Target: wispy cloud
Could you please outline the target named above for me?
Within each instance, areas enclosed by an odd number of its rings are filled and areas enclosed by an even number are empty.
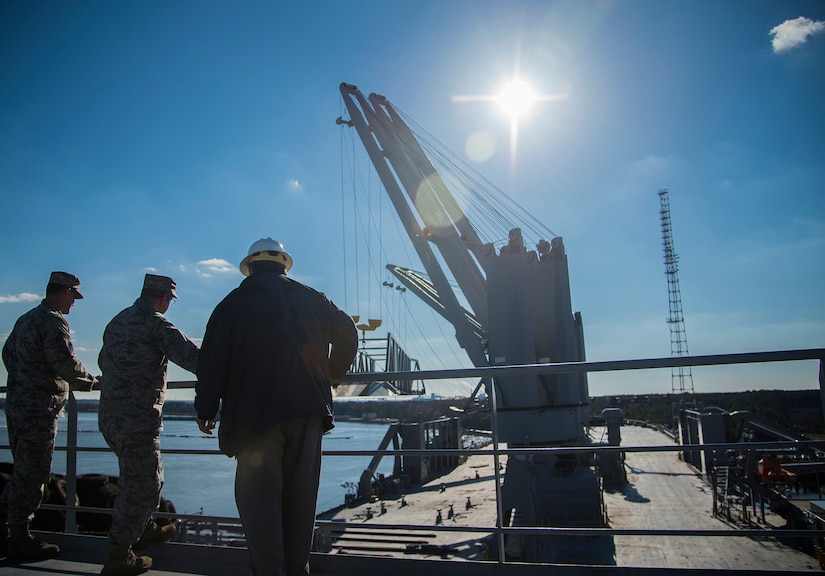
[[[286,183],[287,190],[294,194],[302,194],[305,189],[303,184],[296,179],[289,179]]]
[[[236,270],[235,266],[226,260],[218,258],[211,258],[213,259],[202,260],[197,263],[197,270],[199,275],[204,276],[210,276],[213,274],[233,274]]]
[[[770,30],[770,35],[773,37],[771,41],[774,52],[778,53],[787,51],[797,47],[805,43],[810,36],[821,33],[825,30],[825,22],[812,20],[805,17],[799,17],[792,20],[788,20]]]
[[[35,302],[41,300],[42,296],[36,294],[24,292],[16,295],[0,296],[0,304],[5,303]]]
[[[624,202],[641,194],[648,194],[665,186],[679,163],[676,159],[652,154],[638,159],[622,167],[621,175],[611,192],[612,200]]]

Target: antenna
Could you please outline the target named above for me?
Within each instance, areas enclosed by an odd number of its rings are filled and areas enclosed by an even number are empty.
[[[670,328],[671,340],[671,357],[681,357],[689,355],[683,315],[678,272],[678,256],[675,251],[673,241],[669,196],[667,188],[662,188],[658,193],[660,200],[660,215],[662,230],[665,271],[668,283],[669,307],[669,316],[666,320]],[[679,395],[693,394],[694,390],[691,368],[687,367],[675,367],[671,369],[672,381],[672,392]]]

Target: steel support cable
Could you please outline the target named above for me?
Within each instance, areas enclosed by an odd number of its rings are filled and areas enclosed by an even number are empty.
[[[436,165],[443,180],[450,184],[449,189],[457,199],[465,200],[461,204],[463,210],[481,237],[488,241],[490,236],[499,236],[495,233],[491,234],[489,225],[490,215],[501,215],[484,195],[474,195],[466,177],[461,172],[456,164],[445,158],[437,145],[437,141],[431,143],[428,135],[424,137],[419,136],[422,147],[427,153],[432,162]],[[499,218],[499,223],[504,219]]]
[[[394,219],[396,231],[400,240],[400,244],[405,254],[408,263],[413,262],[407,246],[409,240],[405,233],[400,226],[400,220],[397,216]],[[380,252],[387,261],[389,261],[389,257],[384,247],[383,240],[383,226],[380,226],[375,230],[381,240],[379,247]],[[383,203],[380,199],[379,203],[380,209],[379,220],[383,223]],[[374,224],[374,221],[371,217],[370,222]],[[352,139],[354,143],[355,136],[353,135]],[[380,183],[381,186],[383,190],[383,182]],[[370,205],[369,200],[367,205]]]
[[[372,318],[371,309],[372,304],[371,293],[372,282],[369,281],[369,270],[373,267],[372,250],[372,227],[369,225],[373,223],[372,216],[372,188],[371,183],[373,170],[366,170],[367,182],[366,181],[367,210],[366,244],[368,268],[367,279],[367,318]],[[376,282],[380,281],[380,277],[376,277]]]
[[[555,233],[544,225],[534,216],[515,202],[486,178],[471,167],[403,112],[395,108],[398,113],[410,127],[415,136],[426,144],[426,148],[431,155],[442,159],[443,164],[453,166],[457,172],[465,175],[465,181],[479,183],[479,187],[504,207],[508,207],[508,213],[519,217],[514,221],[524,221],[523,229],[535,231],[540,239],[546,233],[555,238]],[[469,187],[471,193],[487,205],[492,207],[491,203],[486,201],[482,195],[473,191],[473,187]],[[528,227],[527,222],[532,222],[534,227]],[[492,208],[496,213],[501,211]]]
[[[361,226],[360,213],[358,207],[357,189],[355,176],[356,168],[361,166],[355,162],[355,155],[353,152],[353,205],[355,229],[356,231],[359,224]],[[355,246],[355,272],[356,294],[356,305],[359,309],[358,311],[360,314],[360,276],[359,272],[360,268],[358,242],[358,235],[355,234],[354,244]]]
[[[388,301],[386,291],[379,291],[380,299],[384,306],[384,308],[388,313],[388,325],[393,326],[400,326],[400,320],[397,316],[391,301]],[[393,218],[394,226],[397,235],[408,262],[412,262],[408,248],[408,239],[401,229],[401,224],[399,218]],[[389,263],[389,256],[386,252],[385,246],[382,239],[380,248],[385,260]]]
[[[348,162],[344,162],[344,165],[349,167],[350,184],[352,195],[352,220],[357,223],[357,208],[358,204],[357,199],[357,187],[356,183],[357,161],[355,150],[355,143],[354,138],[350,137],[351,155],[344,157],[344,152],[348,148],[342,144],[342,158],[348,159]],[[354,277],[355,289],[355,306],[359,305],[360,297],[358,274],[359,261],[358,240],[357,235],[354,238],[353,247],[355,263],[355,273]],[[352,227],[347,225],[347,218],[345,213],[342,214],[343,224],[343,233],[346,238],[347,232]],[[349,267],[348,263],[345,263],[345,282],[347,284]],[[342,212],[346,212],[346,206],[344,206]],[[342,197],[345,197],[344,191],[342,189]],[[342,175],[342,187],[344,179]],[[344,171],[342,165],[342,173]]]
[[[402,327],[402,320],[399,313],[393,308],[392,303],[387,301],[386,292],[380,292],[380,302],[384,305],[384,309],[388,312],[389,319],[392,321],[390,325]],[[370,217],[369,222],[379,236],[379,250],[380,254],[385,260],[389,261],[389,256],[387,255],[383,240],[383,228],[382,224],[376,225],[376,220],[370,211]],[[401,245],[407,253],[408,260],[410,255],[407,251],[407,238],[402,236],[400,228],[400,223],[396,217],[395,222],[395,227],[401,241]],[[377,282],[381,282],[381,273],[377,267],[375,260],[371,257],[369,260],[371,271]],[[383,213],[380,211],[378,220],[380,224],[383,222]],[[382,266],[381,270],[386,270]]]
[[[379,176],[379,196],[378,219],[379,231],[378,229],[379,249],[379,259],[385,252],[383,242],[383,223],[384,219],[383,208],[383,203],[385,191],[383,183]],[[384,311],[379,307],[379,315],[383,317]],[[382,272],[386,275],[386,269],[382,267]],[[381,281],[379,276],[378,282]],[[379,300],[379,306],[380,304],[380,298]]]
[[[518,227],[522,229],[526,238],[534,238],[535,242],[550,235],[555,236],[550,230],[539,224],[538,228],[532,223],[536,219],[516,203],[502,194],[496,194],[489,188],[481,185],[471,179],[472,175],[465,171],[462,164],[450,162],[448,171],[460,184],[456,186],[457,193],[466,200],[466,204],[472,212],[497,223],[496,231],[490,235],[490,241],[494,242],[501,239],[506,243],[510,229]],[[499,198],[507,200],[500,202],[499,208],[493,200]],[[481,210],[486,207],[486,214]]]
[[[368,308],[368,315],[371,311],[372,300],[371,293],[371,284],[368,277],[373,276],[377,282],[380,282],[381,275],[374,263],[371,242],[371,229],[375,228],[371,208],[371,187],[369,183],[372,170],[369,170],[367,183],[364,182],[363,171],[355,153],[355,139],[354,134],[351,139],[353,150],[351,158],[351,165],[353,196],[353,209],[355,216],[356,230],[360,230],[361,235],[367,248]],[[360,276],[359,272],[360,266],[358,239],[356,234],[355,242],[356,292],[356,306],[361,307],[360,292]],[[359,208],[358,195],[359,188],[356,183],[360,180],[361,184],[361,191],[367,190],[361,195],[366,197],[369,217],[365,218]],[[364,219],[368,222],[365,230]],[[383,251],[381,243],[379,244],[381,252]],[[346,220],[344,226],[346,231]],[[380,239],[380,230],[378,232]]]
[[[403,299],[404,306],[408,312],[417,333],[429,349],[433,357],[435,357],[444,369],[449,369],[443,361],[438,351],[433,348],[427,335],[418,320],[418,315],[413,313],[407,300]],[[387,302],[387,293],[382,291],[381,298],[388,310],[391,310],[391,320],[390,324],[400,327],[401,323],[400,318],[397,317],[397,313],[391,302]],[[451,340],[444,334],[442,325],[435,313],[427,306],[434,318],[437,328],[447,343]],[[410,346],[410,351],[419,357],[419,359],[425,356],[420,352],[425,351],[423,347],[416,347],[405,342],[405,346]],[[454,349],[450,348],[454,357],[458,360]],[[393,289],[390,291],[394,294],[397,291]]]
[[[508,242],[509,231],[514,228],[520,228],[527,243],[535,245],[539,240],[548,238],[548,231],[551,236],[556,236],[546,228],[539,228],[531,224],[532,217],[519,208],[519,212],[510,208],[510,203],[503,204],[501,208],[507,208],[506,210],[497,208],[482,194],[475,190],[473,186],[466,183],[454,186],[455,195],[463,199],[468,218],[477,230],[480,237],[498,247]]]
[[[412,313],[409,304],[405,298],[404,303],[421,338],[425,342],[427,347],[432,354],[438,361],[445,370],[449,368],[442,358],[441,352],[436,350],[432,347],[431,340],[423,330],[418,320],[418,315]],[[447,336],[444,331],[443,326],[444,319],[438,315],[433,309],[427,306],[435,325],[445,342],[455,342],[452,338]],[[450,351],[458,366],[462,364],[461,360],[458,356],[454,347],[448,346]],[[458,288],[457,281],[448,279],[451,286]],[[419,360],[425,356],[420,352],[424,348],[417,348]],[[427,274],[422,272],[416,272],[423,277],[429,278]]]
[[[444,178],[449,179],[452,185],[451,190],[456,197],[460,200],[468,219],[478,231],[479,236],[489,243],[501,236],[500,230],[507,230],[510,223],[504,214],[492,205],[485,196],[473,192],[471,184],[457,177],[457,173],[451,169],[442,167],[442,171],[449,175]]]
[[[346,235],[346,210],[345,187],[344,161],[345,141],[344,131],[340,130],[339,148],[340,180],[341,194],[342,242],[344,277],[344,308],[349,310],[348,293],[347,285],[348,283],[347,248]],[[339,117],[342,112],[339,106]]]
[[[527,220],[525,211],[512,202],[501,202],[498,208],[493,200],[497,195],[492,193],[489,189],[481,187],[470,179],[470,175],[460,165],[445,158],[439,164],[446,180],[451,181],[453,194],[464,201],[463,205],[469,219],[478,230],[480,237],[495,245],[507,242],[509,231],[514,228],[519,227],[530,237],[535,233],[533,227],[528,222],[522,222],[518,219]],[[438,152],[432,151],[432,155],[437,156]],[[520,209],[515,210],[513,206]]]
[[[475,176],[474,180],[466,177],[465,180],[472,180],[490,183],[487,195],[491,197],[498,196],[498,202],[512,215],[511,223],[520,220],[525,222],[519,227],[529,233],[537,229],[527,224],[531,221],[537,223],[539,232],[535,240],[546,238],[544,232],[548,232],[552,236],[556,235],[544,226],[530,214],[509,198],[475,171],[471,169]],[[430,155],[434,158],[440,158],[443,166],[453,165],[457,167],[446,172],[469,174],[469,170],[457,168],[461,166],[468,166],[462,160],[460,164],[448,158],[458,158],[456,156],[407,116],[397,109],[393,108],[399,116],[411,125],[416,127],[416,135],[423,143],[430,151]],[[495,208],[484,196],[473,191],[474,186],[464,186],[470,191],[472,200],[468,204],[468,210],[481,216],[477,218],[481,223],[486,221],[486,215],[481,211],[476,212],[473,207],[478,204],[487,205],[489,214],[503,214],[501,210]],[[496,240],[508,236],[509,230],[514,227],[512,224],[500,232],[488,233],[490,237]],[[445,149],[447,153],[442,152]]]
[[[381,272],[376,266],[371,244],[372,230],[376,231],[380,239],[380,229],[376,226],[371,207],[371,184],[364,182],[363,171],[357,170],[360,176],[362,196],[366,201],[359,204],[357,194],[358,190],[355,177],[353,182],[355,211],[357,215],[356,221],[363,240],[367,249],[367,269],[368,287],[367,294],[368,300],[367,305],[369,314],[372,305],[371,288],[372,284],[369,280],[370,276],[376,282],[381,283]],[[358,243],[356,237],[356,273],[360,265],[357,248]],[[360,307],[360,275],[357,284],[358,290],[357,299]],[[363,210],[358,207],[365,203],[367,207],[367,215],[363,215]],[[379,244],[379,252],[385,254],[382,240]],[[372,170],[368,170],[368,177],[372,174]]]
[[[438,330],[445,342],[456,344],[454,337],[448,335],[444,332],[443,325],[446,321],[442,318],[436,315],[434,311],[431,308],[429,311]],[[452,356],[455,361],[457,366],[459,366],[463,363],[457,354],[454,346],[448,346]],[[427,342],[428,346],[432,351],[432,346],[428,339]],[[441,358],[440,354],[436,353],[440,360]],[[442,360],[442,365],[446,365]]]
[[[370,314],[372,309],[372,282],[381,283],[381,271],[376,265],[375,258],[373,258],[371,242],[371,235],[370,230],[376,226],[372,215],[372,211],[368,211],[366,231],[363,229],[364,225],[363,220],[361,223],[362,228],[361,233],[366,239],[367,247],[367,313]],[[379,241],[379,252],[381,249]],[[368,280],[372,277],[373,281]]]
[[[427,347],[432,354],[433,357],[437,359],[441,366],[446,369],[447,366],[441,357],[440,353],[433,348],[429,338],[422,328],[415,313],[408,315],[412,318],[412,322],[421,338],[422,341],[425,342]],[[448,342],[450,341],[443,332],[440,322],[436,322],[436,325],[443,338]],[[404,304],[409,313],[409,305],[404,298]],[[423,354],[417,354],[419,358],[423,358]],[[435,320],[439,320],[436,316]]]
[[[390,326],[401,328],[402,322],[400,315],[393,306],[393,302],[388,300],[387,291],[381,291],[379,294],[382,302],[389,313],[388,324]],[[410,314],[412,320],[422,340],[429,343],[426,335],[418,321],[418,316],[415,314]],[[409,311],[409,303],[404,299],[405,308]],[[396,291],[393,286],[390,292],[394,295]],[[435,354],[437,353],[431,347],[431,351]],[[402,242],[402,246],[406,248],[406,244]],[[396,229],[400,223],[396,222]],[[406,238],[401,239],[406,241]]]
[[[504,214],[501,210],[494,207],[497,203],[506,209],[510,215],[533,220],[539,228],[555,237],[555,234],[544,226],[482,175],[470,167],[454,153],[443,145],[436,139],[428,135],[427,140],[429,149],[432,155],[439,158],[445,167],[450,167],[450,172],[463,175],[461,181],[465,183],[469,196],[489,207],[491,213]],[[493,198],[495,203],[486,199]],[[485,194],[476,191],[481,189]]]
[[[353,222],[358,223],[357,180],[358,166],[354,138],[350,138],[350,142],[351,152],[348,165],[350,170],[350,184],[352,192],[352,216]],[[360,284],[358,272],[359,264],[359,252],[357,235],[355,235],[353,245],[355,264],[354,285],[355,283],[355,307],[360,306]],[[341,215],[344,220],[343,225],[344,229],[342,233],[346,235],[351,226],[347,226],[346,215]],[[345,267],[345,272],[349,269],[348,263]],[[344,146],[343,150],[348,150]]]

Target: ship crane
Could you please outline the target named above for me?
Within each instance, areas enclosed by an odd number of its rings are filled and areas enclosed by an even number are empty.
[[[519,226],[507,230],[507,243],[499,249],[481,237],[401,115],[385,97],[375,94],[365,97],[356,86],[344,83],[339,86],[350,119],[338,118],[338,124],[356,129],[427,275],[391,265],[386,267],[401,283],[454,326],[457,341],[476,368],[486,366],[585,361],[582,315],[572,312],[566,250],[561,237],[538,241],[534,250],[527,249]],[[504,511],[512,525],[539,526],[602,526],[604,518],[599,480],[586,454],[565,456],[548,455],[509,458],[502,493]],[[588,446],[590,441],[585,430],[591,417],[586,373],[495,378],[495,383],[481,381],[496,393],[499,439],[512,447]],[[539,561],[548,544],[537,537],[521,537],[522,559]],[[466,308],[448,278],[447,269],[454,279]]]

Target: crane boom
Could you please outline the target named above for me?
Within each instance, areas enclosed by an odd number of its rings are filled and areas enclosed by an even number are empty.
[[[491,243],[484,244],[400,114],[384,97],[373,94],[367,100],[355,86],[344,83],[339,87],[352,120],[339,122],[356,128],[429,278],[408,269],[387,265],[395,277],[455,327],[457,339],[475,366],[585,361],[584,338],[580,313],[572,313],[566,249],[561,237],[540,241],[534,250],[526,249],[521,228],[510,228],[508,243],[497,251]],[[497,376],[494,382],[484,381],[496,400],[499,438],[511,447],[528,446],[579,445],[590,443],[585,430],[591,416],[586,373],[527,376]],[[567,457],[533,455],[528,459],[513,458],[508,460],[502,492],[504,509],[515,512],[526,525],[565,526],[574,518],[577,525],[599,526],[603,517],[600,484],[586,453]],[[461,305],[432,246],[436,247],[468,303],[469,310]],[[534,537],[522,541],[527,559],[538,559],[545,544]]]
[[[342,82],[340,89],[349,113],[351,125],[355,128],[390,197],[392,203],[428,275],[443,307],[442,315],[454,326],[459,344],[466,352],[475,366],[487,366],[487,361],[483,346],[450,284],[430,245],[431,240],[436,245],[456,278],[475,315],[483,325],[486,314],[486,293],[483,277],[469,255],[441,201],[434,194],[430,183],[435,170],[429,162],[430,178],[414,160],[412,154],[426,156],[410,133],[409,129],[396,114],[390,114],[391,106],[385,99],[374,96],[368,101],[355,86]],[[419,223],[413,208],[417,210],[424,224]],[[462,224],[462,228],[467,229],[468,224]]]

